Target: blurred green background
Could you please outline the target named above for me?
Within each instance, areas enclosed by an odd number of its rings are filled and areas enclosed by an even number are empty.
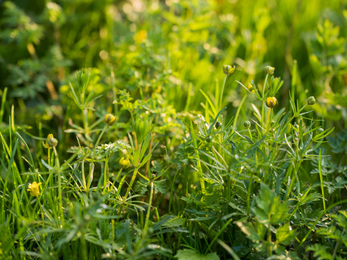
[[[281,96],[277,96],[281,107],[289,105],[289,90],[292,85],[300,102],[304,103],[308,96],[314,95],[318,101],[314,108],[318,116],[330,119],[327,124],[341,130],[347,127],[347,50],[347,0],[326,1],[290,0],[255,0],[187,0],[145,1],[141,0],[123,1],[102,0],[96,1],[89,0],[31,1],[19,1],[2,2],[0,6],[0,89],[8,88],[10,100],[16,108],[18,122],[26,123],[30,120],[52,120],[59,125],[65,109],[63,93],[69,92],[65,86],[72,80],[75,71],[84,67],[95,68],[95,92],[107,95],[111,84],[113,71],[117,89],[127,89],[134,96],[140,97],[142,88],[157,88],[152,79],[166,82],[164,94],[167,102],[179,112],[187,109],[186,102],[190,94],[189,110],[199,111],[205,99],[198,89],[213,93],[216,84],[223,79],[222,64],[235,64],[238,72],[229,77],[226,90],[228,113],[233,114],[245,92],[234,80],[238,80],[246,85],[252,80],[258,85],[264,77],[264,66],[269,65],[276,67],[275,76],[281,76],[285,81]],[[248,107],[253,101],[251,97],[248,101]]]

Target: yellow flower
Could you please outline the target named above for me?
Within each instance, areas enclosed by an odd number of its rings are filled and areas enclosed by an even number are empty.
[[[269,97],[266,99],[266,103],[267,107],[272,108],[278,105],[278,102],[276,98],[274,97]]]
[[[120,164],[122,168],[128,168],[130,166],[130,162],[128,158],[124,159],[124,157],[122,157],[119,162],[119,164]]]
[[[40,184],[41,186],[41,181],[40,183],[34,182],[33,183],[29,183],[27,191],[30,191],[30,194],[33,196],[38,196],[40,194],[39,189]]]
[[[247,87],[247,88],[250,92],[255,93],[254,87],[252,83],[249,83]]]
[[[46,140],[46,143],[43,143],[43,146],[48,149],[50,149],[57,146],[58,142],[58,140],[54,138],[53,134],[49,134]]]
[[[105,115],[105,119],[104,117],[105,123],[106,123],[110,126],[112,126],[114,123],[116,119],[115,116],[112,115],[112,114],[109,114]]]

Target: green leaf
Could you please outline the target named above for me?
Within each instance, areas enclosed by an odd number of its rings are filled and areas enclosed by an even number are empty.
[[[171,219],[164,224],[162,225],[165,227],[171,228],[176,227],[180,227],[184,225],[185,219],[178,217],[174,217],[176,218]]]
[[[206,255],[202,255],[193,250],[189,249],[182,249],[184,250],[179,250],[175,256],[177,258],[180,260],[218,260],[220,259],[214,251],[214,253],[210,253]]]
[[[255,223],[254,226],[250,223],[244,222],[236,222],[236,223],[240,228],[242,232],[246,234],[248,238],[252,240],[254,242],[258,242],[262,240],[266,231],[264,226],[258,223]]]
[[[166,180],[164,179],[159,181],[154,181],[154,189],[157,194],[158,192],[164,194],[167,190]]]
[[[285,224],[277,229],[276,238],[279,243],[285,245],[289,245],[291,241],[295,238],[295,230],[292,230],[289,224]]]
[[[261,223],[266,224],[270,223],[275,224],[283,223],[288,215],[288,203],[286,202],[281,203],[279,198],[274,191],[273,191],[266,185],[262,184],[260,189],[259,196],[255,199],[257,203],[257,208],[252,208],[253,212]]]
[[[47,169],[52,170],[54,169],[46,163],[42,158],[41,160],[42,163]]]
[[[333,260],[333,256],[328,252],[327,253],[327,248],[322,245],[318,244],[315,244],[310,246],[305,250],[308,251],[314,251],[314,257],[318,257],[315,259],[320,260]]]

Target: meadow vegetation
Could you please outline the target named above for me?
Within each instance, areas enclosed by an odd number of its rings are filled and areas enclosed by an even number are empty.
[[[168,0],[164,1],[128,0],[30,1],[19,0],[0,2],[0,259],[154,259],[205,260],[227,259],[246,260],[347,259],[347,4],[344,0],[328,1],[306,1]]]

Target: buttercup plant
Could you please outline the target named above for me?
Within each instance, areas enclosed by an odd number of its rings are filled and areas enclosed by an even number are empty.
[[[31,192],[29,193],[33,196],[38,197],[36,196],[40,195],[40,193],[39,186],[43,183],[39,182],[41,183],[37,183],[36,181],[33,182],[28,184],[28,189],[26,190]]]
[[[119,162],[119,163],[121,166],[121,167],[125,169],[129,167],[130,165],[130,160],[128,158],[124,159],[124,157],[122,157]]]

